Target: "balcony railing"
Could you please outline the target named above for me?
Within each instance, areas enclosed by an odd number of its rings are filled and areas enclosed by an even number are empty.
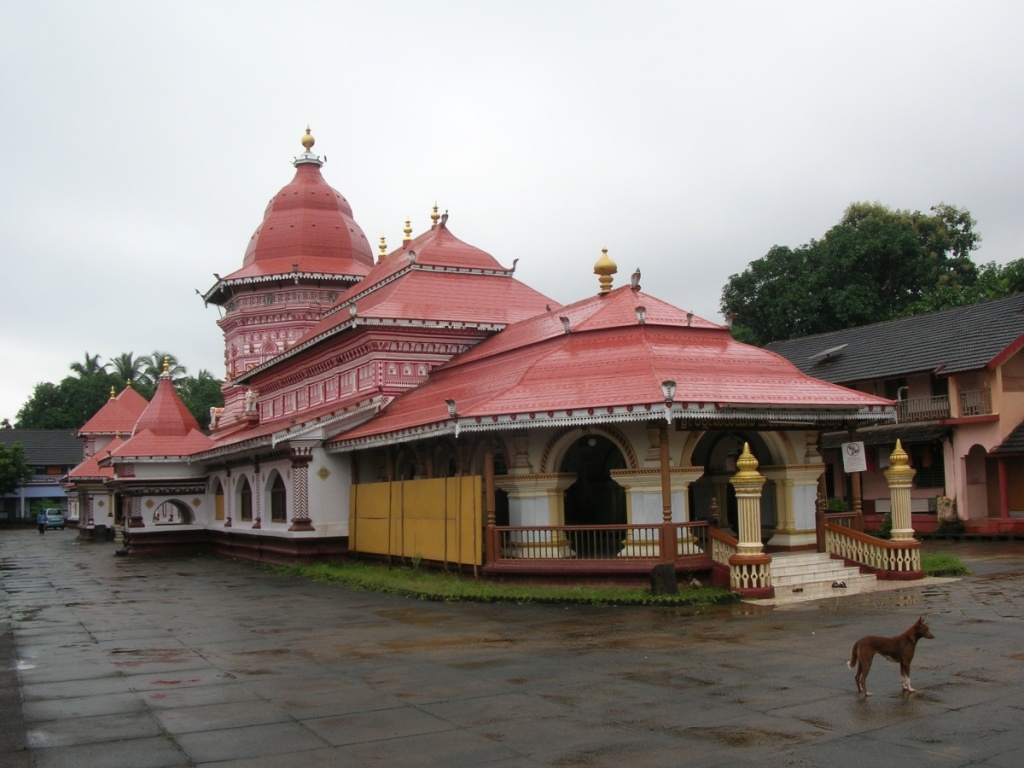
[[[897,403],[898,420],[902,423],[918,421],[931,421],[952,418],[949,397],[945,395],[931,397],[900,400]],[[961,391],[959,395],[959,417],[965,417],[992,414],[992,399],[990,389],[981,390]]]
[[[898,420],[902,423],[916,421],[929,421],[949,418],[951,414],[948,396],[935,396],[926,398],[917,398],[901,400],[897,403]]]
[[[662,524],[644,525],[560,526],[496,526],[497,542],[497,562],[506,564],[542,561],[546,564],[561,563],[578,563],[589,568],[597,561],[620,564],[627,563],[649,567],[662,561],[661,552]],[[708,525],[706,521],[671,524],[675,547],[673,561],[695,567],[710,567],[711,553],[708,547]]]
[[[987,389],[972,391],[965,391],[961,392],[959,397],[960,405],[960,416],[965,417],[992,414],[992,403],[991,390]]]

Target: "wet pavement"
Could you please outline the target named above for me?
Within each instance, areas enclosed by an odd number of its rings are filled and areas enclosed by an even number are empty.
[[[142,559],[116,557],[113,543],[78,543],[75,531],[1,531],[0,538],[0,766],[74,767],[85,768],[396,766],[829,766],[1018,766],[1024,746],[1024,543],[926,543],[925,548],[955,551],[975,572],[969,577],[864,594],[777,605],[742,604],[711,609],[429,603],[286,578],[257,566],[214,558]],[[877,658],[868,681],[873,698],[858,697],[847,661],[853,641],[865,633],[895,635],[926,613],[936,639],[920,641],[912,676],[917,695],[901,695],[897,665]]]

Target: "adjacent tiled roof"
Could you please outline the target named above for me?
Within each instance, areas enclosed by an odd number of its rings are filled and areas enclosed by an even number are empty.
[[[0,443],[8,447],[19,442],[23,447],[27,464],[31,466],[74,466],[83,459],[83,443],[73,433],[67,430],[33,429],[0,429]]]
[[[148,401],[129,385],[119,394],[111,398],[79,430],[79,435],[104,434],[109,435],[122,434],[127,435],[131,433],[138,419],[148,405]]]
[[[1000,456],[1024,454],[1024,421],[1006,437],[1002,443],[990,452],[990,455]]]
[[[1024,345],[1024,293],[1007,298],[823,334],[770,343],[766,348],[785,357],[805,373],[828,381],[843,383],[896,377],[915,373],[932,372],[942,375],[981,369],[994,365]]]
[[[453,422],[452,407],[461,424],[496,424],[495,419],[512,419],[524,427],[579,414],[582,418],[636,420],[665,417],[663,381],[677,382],[672,401],[685,409],[682,418],[729,418],[728,413],[755,412],[769,419],[783,419],[787,410],[833,414],[875,412],[880,420],[892,402],[805,376],[781,356],[735,341],[727,328],[694,316],[626,285],[603,296],[596,296],[515,324],[433,372],[423,385],[401,396],[368,422],[338,436],[334,443],[354,445],[353,441]]]

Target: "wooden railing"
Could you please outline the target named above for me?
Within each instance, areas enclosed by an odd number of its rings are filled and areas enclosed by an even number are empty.
[[[933,421],[952,417],[950,401],[946,394],[932,397],[906,399],[897,401],[898,422]],[[965,417],[992,414],[991,389],[981,390],[960,391],[958,400],[959,408],[958,417]]]
[[[730,557],[738,553],[738,539],[727,534],[717,528],[711,528],[710,532],[712,543],[712,559],[714,563],[728,567]]]
[[[991,390],[983,389],[984,390],[966,391],[961,392],[959,397],[960,411],[959,416],[964,417],[992,414],[992,405]]]
[[[943,395],[925,398],[916,398],[897,401],[898,422],[927,421],[950,418],[950,405],[948,396]]]
[[[664,524],[641,525],[563,526],[495,526],[495,562],[552,561],[586,561],[588,567],[596,561],[622,562],[626,561],[652,565],[662,561],[661,543]],[[691,561],[694,566],[710,565],[711,556],[708,547],[708,525],[706,521],[670,524],[669,530],[675,541],[673,561]]]
[[[826,551],[850,563],[857,564],[875,573],[879,579],[910,579],[923,578],[923,573],[921,569],[920,542],[914,539],[896,541],[884,540],[844,526],[831,523],[825,523]]]

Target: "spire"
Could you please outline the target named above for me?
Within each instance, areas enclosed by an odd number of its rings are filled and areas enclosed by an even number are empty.
[[[439,209],[436,201],[435,201],[430,218],[432,223],[431,226],[432,229],[437,227],[438,222],[440,218]]]

